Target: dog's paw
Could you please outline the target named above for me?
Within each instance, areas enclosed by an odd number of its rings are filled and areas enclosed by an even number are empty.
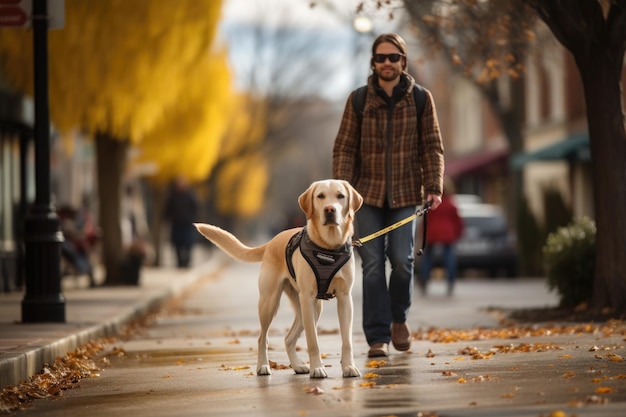
[[[272,375],[272,373],[269,365],[260,365],[257,369],[257,375],[260,376],[268,375]]]
[[[361,375],[360,371],[354,366],[346,366],[344,367],[343,368],[343,376],[344,378],[355,377],[360,377]]]
[[[310,370],[309,366],[303,363],[302,364],[292,365],[292,369],[294,370],[296,374],[307,374],[311,371]]]
[[[320,367],[315,369],[310,372],[310,378],[327,378],[328,376],[326,371],[324,367]]]

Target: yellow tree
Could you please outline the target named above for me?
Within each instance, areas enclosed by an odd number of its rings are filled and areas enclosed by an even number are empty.
[[[120,220],[121,184],[129,146],[146,143],[158,123],[190,94],[189,74],[205,63],[215,36],[221,10],[221,0],[179,0],[175,2],[164,0],[101,0],[94,2],[66,0],[65,28],[49,33],[49,75],[51,120],[59,130],[79,128],[93,136],[96,144],[100,221],[103,232],[103,256],[107,284],[119,283],[118,267],[122,254]],[[17,89],[27,94],[33,93],[31,32],[13,30],[0,33],[0,54],[6,80]],[[191,139],[194,159],[210,160],[214,147],[200,147]],[[206,93],[205,100],[214,100],[214,91],[228,89],[227,85],[213,83],[208,74],[206,80],[214,88]],[[172,138],[178,145],[174,151],[182,159],[188,136]],[[220,118],[215,117],[213,128],[219,131]]]
[[[137,147],[137,157],[131,160],[131,164],[150,164],[157,168],[149,177],[154,201],[151,236],[155,250],[155,263],[160,264],[163,208],[168,184],[173,177],[182,176],[192,182],[200,182],[207,178],[216,163],[224,146],[224,140],[231,114],[241,115],[240,110],[235,111],[236,100],[228,87],[231,83],[231,74],[228,69],[226,51],[219,51],[211,55],[206,55],[188,74],[188,92],[179,99],[176,105],[168,111],[145,136],[144,140]]]

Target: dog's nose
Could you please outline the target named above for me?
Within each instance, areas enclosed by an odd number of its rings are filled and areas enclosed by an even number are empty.
[[[337,211],[336,210],[334,206],[327,206],[324,208],[324,212],[327,214],[333,214]]]

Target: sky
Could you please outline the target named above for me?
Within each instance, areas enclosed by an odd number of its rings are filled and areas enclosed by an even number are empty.
[[[234,19],[246,21],[270,21],[280,25],[292,25],[323,28],[330,28],[343,27],[350,25],[353,17],[361,0],[224,0],[223,14],[226,19]],[[381,23],[386,20],[387,12],[378,12],[369,6],[365,12],[370,18],[375,19]]]
[[[381,12],[371,8],[364,13],[372,21],[372,32],[365,34],[359,34],[352,28],[359,0],[314,0],[316,5],[311,8],[311,0],[224,0],[222,25],[220,31],[222,37],[229,47],[232,68],[235,73],[237,86],[245,90],[251,71],[257,72],[256,79],[269,79],[272,74],[262,73],[275,63],[268,60],[279,50],[285,54],[286,41],[268,42],[261,48],[252,39],[259,26],[266,28],[281,28],[282,37],[291,38],[292,44],[297,42],[307,48],[306,54],[300,53],[303,63],[292,62],[286,70],[292,69],[301,73],[289,74],[292,78],[305,77],[307,70],[314,71],[318,68],[329,69],[329,74],[324,78],[323,87],[302,83],[302,94],[315,94],[330,100],[344,100],[350,90],[365,83],[369,70],[369,49],[376,34],[392,30],[399,22],[389,20],[387,11]]]

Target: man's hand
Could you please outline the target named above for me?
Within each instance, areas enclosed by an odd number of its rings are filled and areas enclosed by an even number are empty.
[[[441,204],[442,200],[441,195],[429,194],[427,196],[427,201],[431,201],[431,210],[434,210]]]

